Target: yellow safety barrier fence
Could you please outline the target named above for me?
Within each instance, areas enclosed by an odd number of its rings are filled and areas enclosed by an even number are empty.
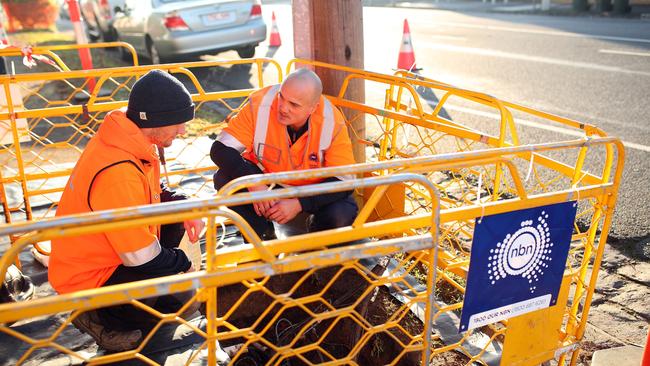
[[[113,66],[138,66],[139,63],[137,54],[134,48],[129,44],[125,42],[100,42],[88,44],[70,44],[39,46],[31,46],[24,50],[17,47],[7,47],[0,50],[0,57],[4,57],[8,68],[8,74],[80,70],[81,66],[79,59],[79,54],[80,50],[88,50],[94,63],[95,68],[104,68]],[[30,57],[37,56],[43,56],[48,58],[47,62],[41,59],[35,58],[35,65],[29,67],[23,64],[23,59],[27,54],[28,51]],[[109,52],[115,52],[126,65],[120,64],[115,64]]]
[[[600,129],[407,73],[386,75],[296,59],[288,67],[297,62],[337,73],[342,81],[339,95],[331,97],[353,126],[352,136],[366,146],[366,163],[349,167],[243,178],[221,189],[220,195],[211,200],[111,212],[110,220],[95,214],[40,222],[17,222],[0,227],[0,234],[15,243],[2,258],[2,270],[27,246],[65,235],[117,229],[127,226],[180,221],[190,217],[208,217],[206,273],[190,274],[26,302],[25,304],[0,305],[0,322],[6,323],[58,312],[90,309],[111,304],[129,302],[145,307],[134,299],[154,294],[201,288],[196,300],[207,301],[207,329],[192,328],[206,340],[203,347],[213,347],[210,342],[236,339],[247,346],[261,343],[273,358],[266,364],[281,365],[287,358],[307,364],[432,364],[532,365],[556,358],[560,364],[576,364],[603,251],[612,218],[623,165],[624,150],[618,138],[606,137]],[[458,332],[476,218],[564,201],[579,201],[564,280],[556,306],[464,332]],[[323,189],[344,189],[352,184],[365,202],[351,227],[261,243],[242,221],[230,213],[216,212],[219,207],[269,198],[313,194]],[[41,157],[49,150],[71,145],[75,153],[67,162],[73,164],[84,145],[74,139],[49,147],[46,141],[32,149],[17,148],[20,144],[0,152],[0,157],[8,155],[7,164],[16,164],[14,170],[3,169],[2,186],[20,185],[25,202],[11,207],[3,197],[5,212],[30,212],[30,197],[50,194],[46,216],[50,215],[71,167],[61,171],[59,161],[51,161],[56,173],[24,174],[35,169],[22,155],[23,151]],[[206,155],[210,145],[197,142],[220,129],[221,124],[203,124],[185,138],[177,151],[172,148],[169,160],[182,166],[170,170],[171,183],[197,196],[212,194],[209,176],[214,170]],[[94,117],[93,127],[81,134],[86,140],[100,121],[101,114],[125,104],[124,95],[121,100],[101,100],[93,95],[85,106],[49,106],[0,115],[0,120],[17,118],[51,119],[67,115],[67,126],[81,127],[84,113]],[[213,100],[228,106],[219,121],[238,110],[252,89],[208,92],[199,87],[203,78],[192,77],[197,69],[223,65],[218,63],[191,63],[159,66],[177,74],[184,74],[197,88],[192,90],[198,116],[200,108]],[[238,189],[261,182],[289,181],[294,175],[335,176],[338,169],[368,177],[353,182],[301,187],[267,193],[230,194]],[[367,290],[341,308],[331,298],[335,282],[320,282],[315,274],[321,267],[337,266],[353,273]],[[67,317],[40,342],[5,324],[0,331],[35,346],[16,358],[30,359],[32,352],[45,347],[72,354],[71,347],[52,344],[61,333],[72,331]],[[215,249],[218,236],[214,216],[226,216],[241,228],[252,245]],[[537,136],[526,128],[535,124],[564,126],[562,128],[581,138],[547,143],[530,143]],[[248,320],[247,326],[228,321],[243,302],[263,303],[265,309]],[[386,92],[366,95],[366,103],[355,102],[346,98],[347,86],[359,82],[376,91],[379,85]],[[100,70],[105,80],[135,79],[151,67]],[[345,254],[390,258],[380,263],[380,274]],[[137,351],[92,359],[100,363],[135,357],[144,360],[141,346]],[[64,182],[49,191],[35,191],[31,185],[38,180],[57,178]],[[343,330],[352,329],[358,345],[349,343],[337,349],[341,339],[330,339]],[[218,290],[217,303],[233,290],[236,295],[224,308],[209,302]],[[279,275],[297,272],[291,286],[282,287]],[[286,344],[278,341],[287,326],[297,332]],[[308,295],[295,297],[304,283],[317,283]],[[333,249],[332,245],[367,238],[371,244],[347,244]],[[69,73],[68,77],[100,77],[99,73]],[[183,154],[196,145],[208,147],[193,151],[183,164]],[[261,71],[270,60],[251,60]],[[258,74],[259,85],[268,85],[266,72]],[[161,316],[161,322],[180,321],[176,316]],[[435,240],[426,247],[420,246],[425,236]],[[186,181],[192,175],[198,176],[198,184]],[[280,315],[292,308],[300,314]],[[338,269],[329,274],[340,281]],[[313,250],[310,254],[280,255]],[[238,283],[239,293],[227,286]],[[439,217],[439,223],[432,226],[432,218]],[[371,300],[382,299],[381,307]]]
[[[353,363],[366,343],[381,334],[392,337],[393,328],[402,330],[399,339],[403,350],[396,356],[396,361],[407,353],[418,352],[422,361],[428,357],[431,340],[430,326],[421,326],[417,329],[403,329],[410,307],[420,302],[427,310],[427,319],[431,319],[430,307],[423,305],[432,303],[435,271],[429,271],[423,292],[403,294],[411,299],[385,323],[373,324],[360,313],[359,305],[379,287],[399,283],[401,276],[381,277],[362,264],[362,259],[405,252],[400,268],[404,271],[425,257],[430,261],[421,264],[431,268],[435,255],[435,213],[429,214],[430,234],[407,239],[378,241],[367,244],[343,243],[366,238],[368,233],[348,227],[329,231],[331,244],[345,244],[336,248],[324,249],[322,243],[304,241],[299,245],[280,254],[273,242],[262,243],[250,227],[238,215],[224,207],[271,198],[283,198],[397,183],[408,180],[415,182],[435,198],[435,189],[422,175],[405,173],[388,176],[278,190],[256,194],[240,194],[212,199],[108,211],[41,221],[20,223],[3,227],[3,233],[26,232],[0,260],[0,274],[4,272],[20,250],[31,243],[60,237],[121,229],[138,225],[175,222],[195,218],[207,218],[206,269],[199,272],[17,303],[0,305],[0,324],[72,311],[57,320],[51,334],[31,334],[30,330],[2,325],[0,331],[9,336],[3,338],[3,345],[12,344],[3,352],[9,362],[26,363],[36,359],[53,358],[60,353],[95,364],[107,363],[135,358],[153,364],[144,351],[160,327],[171,322],[184,324],[203,338],[188,362],[198,357],[201,350],[215,348],[215,339],[224,344],[235,341],[248,345],[258,343],[274,352],[274,365],[289,359],[337,359],[332,352],[341,350],[328,349],[336,339],[335,333],[343,323],[364,333],[359,344],[350,344],[343,359]],[[133,351],[99,356],[91,360],[62,339],[62,333],[71,331],[69,324],[80,312],[103,306],[128,302],[160,317],[160,322]],[[206,301],[207,324],[202,327],[180,318],[189,303],[174,314],[161,314],[140,300],[145,297],[199,289],[190,302]],[[217,250],[217,222],[218,217],[225,217],[235,222],[253,244]],[[224,262],[219,252],[237,253],[242,248],[251,248],[264,260]],[[373,232],[384,235],[404,230],[401,226],[389,221],[373,222]],[[280,181],[297,173],[240,180],[233,185],[234,189],[263,181]],[[271,337],[269,328],[281,319],[296,327],[282,337]],[[334,286],[349,288],[351,278],[357,281],[358,287],[349,292],[346,299],[331,297],[342,291],[327,288]],[[272,275],[291,274],[291,282],[276,282]],[[318,334],[319,340],[311,342],[304,339],[309,334]],[[213,349],[208,354],[208,364],[215,365]],[[246,351],[243,347],[233,358],[234,363]],[[321,284],[317,287],[309,282],[318,280],[319,272]],[[244,326],[246,318],[256,317],[248,326]],[[336,274],[330,278],[323,274],[330,270]],[[284,291],[278,292],[283,286],[288,286]]]
[[[126,106],[130,89],[137,78],[153,68],[161,68],[173,73],[187,84],[196,104],[196,119],[189,127],[188,135],[181,146],[168,152],[169,176],[174,186],[193,179],[197,181],[192,193],[201,191],[207,182],[200,173],[213,168],[207,156],[210,146],[209,136],[222,128],[221,122],[239,108],[253,88],[281,81],[281,67],[272,60],[258,59],[218,62],[204,62],[50,73],[28,74],[0,77],[8,102],[6,108],[0,112],[0,192],[6,222],[24,219],[28,220],[51,216],[72,168],[88,140],[94,133],[108,111]],[[240,86],[240,90],[224,91],[222,83],[251,74],[255,77]],[[84,90],[89,78],[95,79],[97,84],[92,94]],[[22,95],[22,100],[13,101],[14,95]],[[85,94],[81,101],[77,98],[80,93]],[[199,176],[187,176],[191,171]],[[202,156],[195,162],[194,156]],[[17,89],[19,94],[9,92]]]

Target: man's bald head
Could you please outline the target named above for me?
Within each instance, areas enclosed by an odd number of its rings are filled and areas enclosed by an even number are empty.
[[[307,69],[298,69],[287,76],[280,88],[278,95],[278,106],[277,111],[278,122],[284,125],[289,126],[297,130],[303,126],[307,121],[309,117],[318,107],[322,92],[322,84],[319,77],[313,72]]]
[[[294,71],[287,76],[282,85],[299,85],[302,90],[310,96],[309,100],[315,105],[317,104],[322,93],[322,83],[318,75],[317,75],[312,71],[306,68],[301,68]]]

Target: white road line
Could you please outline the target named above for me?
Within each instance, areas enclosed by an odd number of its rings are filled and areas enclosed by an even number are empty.
[[[579,131],[536,122],[519,118],[515,118],[516,125],[523,125],[531,127],[564,134],[577,137],[584,137],[584,133]],[[496,113],[475,110],[470,108],[463,107],[447,104],[445,104],[444,109],[450,110],[454,110],[465,113],[495,119],[500,119],[500,115]],[[640,144],[631,142],[623,141],[625,147],[646,152],[650,152],[650,146]],[[427,103],[436,104],[438,102],[424,99]]]
[[[461,41],[465,41],[468,39],[465,37],[456,36],[440,35],[428,35],[427,37],[429,38],[446,40]]]
[[[650,72],[630,70],[614,66],[608,66],[584,62],[580,62],[536,56],[526,55],[507,52],[497,50],[460,46],[443,44],[429,43],[419,44],[427,48],[443,50],[455,52],[505,58],[526,61],[542,63],[572,67],[584,69],[590,69],[600,71],[613,72],[646,76],[650,76]]]
[[[619,50],[599,49],[598,52],[602,53],[617,54],[624,55],[639,56],[650,57],[650,53],[642,52],[636,52]]]
[[[633,149],[640,150],[646,152],[650,152],[650,146],[648,146],[640,144],[624,141],[623,140],[623,145],[626,147]]]
[[[440,22],[436,21],[427,23],[425,24],[429,26],[436,26],[441,25],[455,27],[469,28],[493,31],[506,31],[511,32],[535,34],[555,36],[560,36],[578,38],[587,38],[618,41],[644,43],[650,43],[650,39],[644,38],[639,38],[623,37],[600,35],[592,34],[574,33],[558,31],[541,30],[526,28],[519,28],[500,26],[480,25],[464,23],[448,22]]]

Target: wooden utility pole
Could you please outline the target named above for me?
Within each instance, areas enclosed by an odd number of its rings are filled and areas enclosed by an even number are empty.
[[[294,53],[296,57],[360,69],[364,69],[362,0],[293,0]],[[365,119],[356,112],[344,111],[347,119],[351,122],[350,135],[352,139],[356,162],[365,162],[365,147],[357,142],[357,138],[365,138]],[[347,73],[323,68],[317,68],[313,70],[321,77],[325,94],[337,96]],[[346,99],[364,103],[365,99],[364,83],[358,80],[350,84],[345,94]]]
[[[312,60],[360,69],[364,69],[362,0],[293,0],[294,55],[298,58]],[[358,138],[365,139],[365,116],[361,112],[342,109],[349,123],[349,132],[352,142],[354,155],[356,162],[365,162],[365,145],[358,142]],[[337,96],[348,73],[325,68],[317,68],[313,70],[319,75],[323,83],[323,92],[328,95]],[[340,329],[345,329],[343,340],[351,350],[357,344],[363,332],[362,328],[354,322],[345,320],[339,324]],[[365,104],[365,85],[363,81],[357,80],[350,84],[345,93],[344,98]],[[359,305],[357,309],[362,316],[366,315],[370,297],[368,295]],[[349,290],[350,286],[346,286],[344,292]],[[336,295],[344,296],[343,292]]]

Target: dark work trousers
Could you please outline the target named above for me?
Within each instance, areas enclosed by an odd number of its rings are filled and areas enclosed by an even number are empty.
[[[358,211],[358,207],[352,196],[348,195],[347,197],[333,202],[320,208],[311,214],[306,225],[309,232],[319,231],[351,225],[356,217]],[[273,223],[262,216],[257,215],[252,204],[229,207],[243,217],[263,240],[275,238],[269,237],[269,233],[273,233],[274,228]],[[220,189],[228,182],[236,177],[229,176],[221,168],[214,175],[214,183],[216,190]],[[248,175],[263,173],[256,165],[249,164],[247,170],[249,170]]]
[[[129,304],[123,304],[96,310],[103,325],[109,329],[114,330],[123,331],[139,329],[146,333],[157,324],[160,319],[141,309]],[[144,299],[140,299],[141,302],[163,313],[172,313],[178,311],[193,295],[193,291],[180,293]],[[126,283],[158,277],[155,275],[142,273],[120,264],[102,287],[117,284]],[[182,223],[174,223],[161,226],[161,232],[160,243],[162,247],[169,248],[178,247],[185,231]]]

